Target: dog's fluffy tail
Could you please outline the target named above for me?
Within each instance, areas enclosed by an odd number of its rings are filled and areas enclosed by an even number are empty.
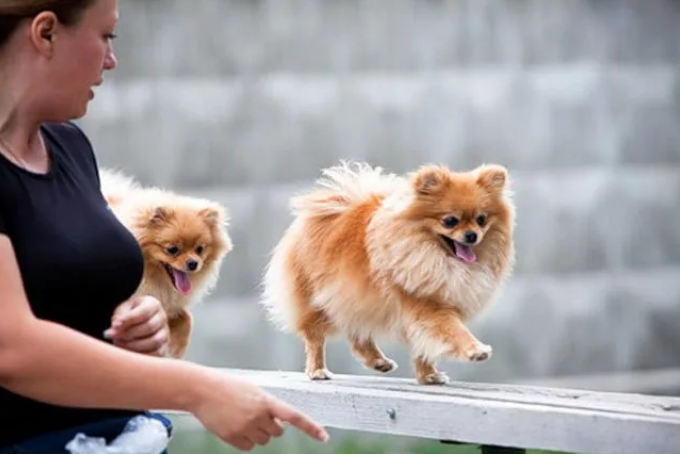
[[[115,205],[120,203],[131,196],[133,192],[140,188],[140,185],[132,178],[116,170],[105,168],[101,168],[99,172],[101,191],[109,205]]]
[[[376,197],[383,197],[391,192],[398,177],[392,174],[384,174],[381,167],[372,167],[365,163],[361,163],[341,161],[339,165],[334,166],[324,169],[317,183],[320,187],[307,193],[296,196],[291,199],[291,209],[296,216],[309,217],[338,215],[346,211],[352,206],[369,201]]]

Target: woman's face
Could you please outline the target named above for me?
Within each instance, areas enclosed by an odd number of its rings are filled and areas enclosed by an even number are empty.
[[[52,47],[46,74],[49,79],[45,81],[49,91],[49,105],[45,106],[48,111],[47,116],[57,120],[80,118],[86,113],[89,102],[94,96],[92,87],[102,83],[104,70],[113,70],[117,64],[112,47],[115,27],[118,19],[117,0],[96,0],[94,4],[85,11],[77,24],[67,27],[58,24],[55,28],[50,43]]]

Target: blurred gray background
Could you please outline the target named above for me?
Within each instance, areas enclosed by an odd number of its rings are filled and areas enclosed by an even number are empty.
[[[490,310],[472,324],[475,334],[494,347],[494,357],[486,364],[441,363],[452,379],[510,382],[680,368],[680,1],[663,0],[120,0],[119,38],[115,43],[120,66],[98,90],[87,117],[80,122],[91,138],[102,166],[119,168],[146,183],[223,201],[232,216],[230,232],[236,246],[225,262],[217,291],[196,310],[196,331],[187,359],[214,366],[302,371],[304,363],[302,342],[273,330],[257,303],[257,288],[269,253],[290,221],[288,197],[313,183],[323,167],[356,158],[401,174],[427,162],[443,163],[457,169],[469,169],[483,162],[498,162],[510,168],[518,211],[516,272]],[[329,345],[329,366],[333,372],[373,374],[356,363],[343,340]],[[396,376],[412,377],[406,350],[384,341],[385,350],[401,364]]]

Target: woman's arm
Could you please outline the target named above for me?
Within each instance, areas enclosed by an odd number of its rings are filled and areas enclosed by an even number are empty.
[[[0,234],[0,347],[0,386],[22,395],[48,403],[76,407],[103,407],[125,409],[172,409],[192,412],[210,430],[225,441],[241,449],[250,449],[256,443],[266,443],[270,436],[281,435],[278,420],[290,422],[314,437],[323,440],[328,437],[324,430],[298,411],[269,395],[256,386],[217,370],[182,361],[136,354],[101,342],[62,325],[37,319],[32,313],[25,294],[12,245],[6,236]]]

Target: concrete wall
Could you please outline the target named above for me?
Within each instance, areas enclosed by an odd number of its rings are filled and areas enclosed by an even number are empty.
[[[217,292],[197,310],[197,331],[189,359],[229,367],[302,369],[302,344],[271,329],[257,306],[254,293],[268,254],[289,221],[288,196],[313,182],[321,168],[345,159],[360,159],[400,173],[432,160],[465,169],[489,160],[505,164],[512,173],[518,208],[518,271],[492,309],[473,324],[477,334],[496,348],[492,361],[482,365],[444,364],[453,377],[488,381],[680,365],[680,3],[672,1],[410,0],[121,0],[120,38],[116,43],[120,66],[99,90],[83,125],[90,134],[102,165],[119,167],[149,183],[216,198],[229,206],[235,250],[226,262]],[[343,342],[330,345],[330,367],[337,372],[362,372]],[[404,350],[388,343],[385,349],[403,364],[399,375],[411,375]]]

